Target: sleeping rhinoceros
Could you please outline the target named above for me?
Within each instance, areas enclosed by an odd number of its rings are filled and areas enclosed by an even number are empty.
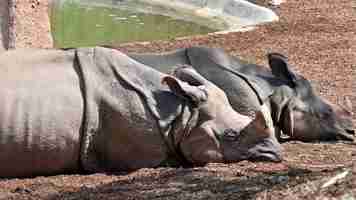
[[[354,140],[355,131],[352,122],[352,117],[351,102],[346,101],[345,106],[338,106],[330,103],[316,94],[313,89],[309,81],[302,76],[292,71],[290,66],[286,57],[277,53],[272,53],[268,54],[268,59],[271,70],[255,64],[249,64],[233,56],[229,55],[220,49],[204,47],[190,47],[192,48],[180,49],[175,51],[158,54],[151,53],[141,54],[130,54],[129,56],[144,64],[155,68],[163,72],[169,72],[172,68],[178,64],[191,64],[196,71],[223,90],[226,94],[232,107],[241,114],[251,115],[251,111],[255,111],[260,109],[261,102],[265,101],[269,106],[276,129],[276,134],[279,139],[281,129],[284,134],[289,136],[289,140],[299,140],[308,142],[318,140]]]
[[[119,51],[100,47],[66,50],[22,50],[10,51],[0,54],[0,177],[21,177],[76,172],[81,169],[90,172],[128,170],[132,170],[144,167],[155,167],[169,163],[180,165],[199,165],[211,162],[232,162],[246,159],[276,161],[281,161],[281,148],[274,135],[273,125],[268,113],[262,111],[257,113],[254,120],[238,113],[232,109],[223,91],[188,67],[178,67],[172,75],[164,74],[137,62]]]

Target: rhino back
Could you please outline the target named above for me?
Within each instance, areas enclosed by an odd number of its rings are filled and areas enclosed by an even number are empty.
[[[88,109],[92,110],[87,117],[96,119],[87,125],[97,130],[94,132],[93,139],[87,138],[92,145],[88,144],[88,160],[94,160],[96,167],[106,170],[132,170],[144,167],[155,167],[168,158],[168,152],[166,140],[172,123],[180,112],[181,108],[181,99],[177,98],[167,87],[161,83],[162,79],[166,75],[146,66],[139,62],[118,51],[104,48],[97,47],[95,48],[89,48],[79,49],[77,53],[85,81],[86,86],[88,91],[92,91],[87,99],[94,102],[88,105]]]
[[[260,105],[256,96],[249,85],[239,77],[224,69],[222,67],[232,70],[238,71],[244,67],[239,59],[228,55],[223,50],[219,49],[203,47],[189,47],[191,48],[182,49],[174,51],[157,54],[153,53],[141,54],[129,54],[129,56],[139,62],[149,66],[162,72],[168,73],[173,71],[173,70],[177,65],[188,64],[190,65],[202,75],[222,89],[223,89],[227,96],[232,107],[237,111],[243,114],[249,115],[253,115],[254,111],[259,109]]]
[[[127,55],[137,61],[143,64],[151,67],[161,72],[166,73],[171,73],[176,66],[177,68],[177,65],[190,64],[190,63],[187,56],[186,55],[186,49],[180,49],[178,50],[169,52],[161,53],[154,53],[138,54],[132,53]]]
[[[255,81],[262,89],[262,91],[270,90],[272,91],[276,88],[287,84],[286,82],[272,74],[271,70],[263,66],[254,64],[243,64],[239,69],[240,72],[246,75],[251,78],[251,80]]]
[[[2,54],[0,58],[0,161],[0,177],[44,175],[76,170],[78,168],[79,148],[79,141],[83,109],[83,103],[78,76],[74,69],[73,60],[73,55],[69,52],[65,53],[61,51],[24,50],[20,51],[12,51]]]
[[[268,88],[267,90],[261,88],[257,82],[249,76],[244,74],[241,77],[240,69],[244,67],[244,64],[237,58],[230,56],[220,49],[201,47],[193,47],[186,50],[191,64],[198,72],[225,92],[232,107],[238,112],[245,115],[252,116],[254,115],[255,111],[260,109],[260,105],[259,98],[256,94],[253,89],[257,91],[259,96],[263,99],[267,98],[270,92]]]

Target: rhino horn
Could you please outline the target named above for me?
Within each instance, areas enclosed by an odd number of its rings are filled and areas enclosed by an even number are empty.
[[[345,103],[346,104],[344,104],[346,109],[350,112],[352,113],[352,104],[350,99],[347,95],[344,99]]]
[[[254,122],[255,126],[254,126],[256,129],[258,134],[262,135],[260,136],[264,135],[267,137],[269,137],[271,133],[271,131],[274,132],[274,128],[273,123],[271,116],[271,114],[269,110],[265,104],[264,103],[261,107],[261,109],[255,112],[255,118]]]
[[[294,133],[294,115],[292,109],[292,107],[290,106],[286,108],[285,112],[286,112],[284,121],[285,119],[286,123],[285,121],[286,128],[285,126],[286,131],[291,138],[293,137]]]
[[[345,111],[350,114],[352,114],[352,104],[348,96],[346,96],[342,99],[344,100],[340,100],[338,96],[337,101],[337,105],[339,106]]]
[[[271,114],[268,108],[264,102],[261,106],[261,107],[260,111],[257,111],[256,114],[256,118],[258,118],[258,117],[262,120],[263,118],[265,126],[267,128],[272,128],[273,126],[273,121],[271,117]]]

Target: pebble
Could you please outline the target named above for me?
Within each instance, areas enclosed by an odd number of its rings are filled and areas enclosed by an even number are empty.
[[[274,6],[278,6],[286,1],[284,0],[270,0],[269,3],[270,5]]]

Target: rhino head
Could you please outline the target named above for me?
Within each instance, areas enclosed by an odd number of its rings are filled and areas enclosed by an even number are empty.
[[[283,84],[275,89],[270,101],[271,103],[272,117],[277,129],[281,129],[285,135],[289,136],[289,139],[305,141],[328,140],[337,140],[337,139],[353,141],[355,132],[352,121],[352,109],[351,102],[347,100],[344,106],[333,104],[322,98],[316,95],[309,81],[302,76],[297,74],[292,71],[285,56],[277,53],[270,53],[268,56],[269,64],[272,70],[273,75],[282,80]]]
[[[179,143],[179,148],[185,158],[189,161],[195,164],[204,164],[210,162],[233,162],[245,160],[281,161],[281,147],[274,135],[274,130],[272,120],[269,113],[265,113],[261,111],[257,112],[256,119],[252,120],[248,117],[237,113],[231,106],[224,92],[214,84],[207,80],[190,67],[180,67],[175,70],[174,75],[178,80],[172,77],[165,77],[164,80],[168,85],[172,91],[193,101],[198,110],[198,116],[195,125],[191,130]]]

